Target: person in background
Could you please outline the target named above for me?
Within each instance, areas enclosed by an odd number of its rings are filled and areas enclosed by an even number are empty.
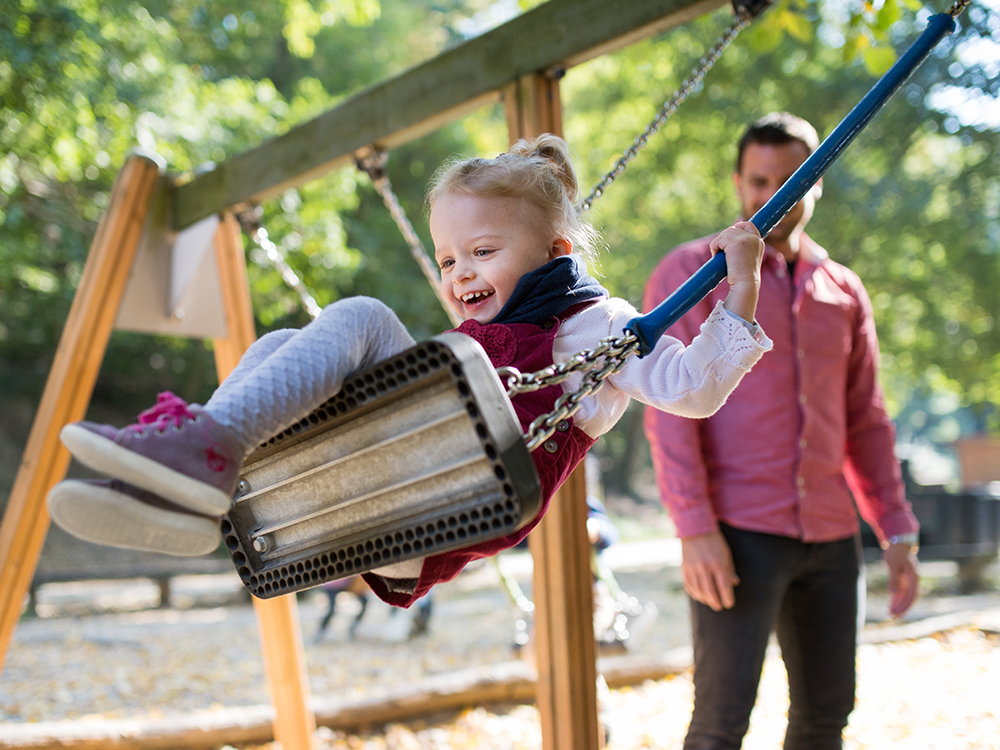
[[[320,584],[319,589],[327,598],[327,608],[320,620],[315,637],[316,644],[322,642],[329,626],[337,610],[336,603],[341,594],[352,594],[360,607],[348,626],[348,635],[351,640],[356,638],[358,629],[365,615],[371,589],[360,574]],[[433,611],[433,589],[416,601],[414,614],[410,624],[409,639],[428,634],[430,618]],[[389,614],[394,615],[399,610],[393,607]]]
[[[912,605],[918,593],[917,548],[919,526],[904,495],[899,465],[894,454],[894,432],[877,379],[879,351],[869,298],[858,276],[835,261],[804,231],[822,191],[817,184],[767,236],[756,322],[767,331],[774,345],[714,416],[697,420],[682,419],[647,406],[645,422],[660,494],[682,541],[684,585],[691,602],[695,700],[684,749],[740,748],[749,723],[770,635],[775,629],[788,675],[790,702],[784,750],[823,750],[842,747],[842,734],[855,701],[855,656],[864,580],[855,505],[883,542],[891,592],[890,612],[898,618]],[[750,125],[740,141],[733,180],[744,218],[752,217],[819,145],[812,125],[787,113],[773,113]],[[643,308],[651,310],[710,258],[711,236],[680,246],[665,256],[646,284]],[[706,313],[729,289],[725,280],[667,332],[682,341],[691,341]]]

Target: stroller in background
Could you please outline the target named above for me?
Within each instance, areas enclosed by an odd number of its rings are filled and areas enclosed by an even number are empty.
[[[623,591],[611,570],[602,558],[602,552],[621,538],[618,529],[610,518],[604,505],[595,495],[587,495],[587,526],[591,547],[591,568],[594,578],[594,632],[600,655],[608,655],[627,651],[629,642],[635,643],[658,615],[653,602],[642,602]],[[530,644],[534,604],[524,593],[514,576],[504,569],[500,555],[492,558],[498,570],[504,589],[515,606],[514,640],[513,647],[517,652]],[[527,548],[526,539],[514,549]]]

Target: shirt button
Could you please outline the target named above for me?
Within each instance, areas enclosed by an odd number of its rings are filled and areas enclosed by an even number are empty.
[[[803,437],[799,442],[799,447],[804,450],[807,446],[807,440]]]
[[[552,439],[544,441],[543,446],[544,450],[550,453],[555,453],[559,447],[557,442]]]
[[[806,354],[805,349],[802,348],[798,349],[798,355],[800,359],[804,359],[806,358]]]
[[[805,394],[800,394],[799,399],[800,404],[805,405],[807,402],[807,398]]]
[[[805,484],[805,480],[803,476],[798,476],[797,479],[797,483],[799,487],[803,487]]]
[[[567,420],[563,420],[557,423],[556,428],[559,432],[565,432],[570,429],[570,425]]]

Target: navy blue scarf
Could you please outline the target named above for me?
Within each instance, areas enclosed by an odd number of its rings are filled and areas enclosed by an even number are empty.
[[[569,255],[557,258],[521,277],[507,302],[491,323],[525,323],[540,324],[552,317],[560,314],[570,307],[586,300],[609,296],[608,292],[587,272],[584,264],[577,256]]]

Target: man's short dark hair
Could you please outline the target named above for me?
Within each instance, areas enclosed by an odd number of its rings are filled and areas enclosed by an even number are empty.
[[[739,142],[736,168],[737,174],[741,171],[744,152],[750,144],[781,145],[797,141],[805,145],[809,154],[813,153],[819,145],[819,137],[814,127],[805,120],[786,112],[775,112],[764,116],[750,125]]]

